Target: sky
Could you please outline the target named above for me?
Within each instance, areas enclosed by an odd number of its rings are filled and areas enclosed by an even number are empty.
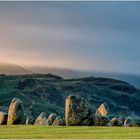
[[[0,62],[7,62],[21,65],[22,66],[49,66],[83,70],[92,70],[110,72],[116,72],[136,74],[140,74],[140,6],[140,2],[0,2]]]

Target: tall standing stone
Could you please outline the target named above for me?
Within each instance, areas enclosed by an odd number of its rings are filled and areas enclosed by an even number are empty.
[[[92,109],[90,105],[87,100],[82,97],[78,96],[73,96],[71,95],[67,97],[66,102],[65,112],[66,124],[68,126],[75,126],[82,125],[82,123],[89,119],[90,116],[92,112]],[[89,125],[90,122],[87,121],[87,123],[85,124],[84,122],[84,126],[85,125]]]
[[[23,102],[18,98],[13,98],[13,99],[9,107],[8,116],[7,124],[9,125],[16,124],[21,124],[25,123],[24,120],[24,113]]]

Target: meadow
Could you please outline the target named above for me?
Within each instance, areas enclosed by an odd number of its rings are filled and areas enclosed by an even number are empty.
[[[133,139],[140,138],[140,128],[136,127],[88,127],[78,126],[70,127],[64,126],[58,127],[44,126],[26,125],[7,125],[3,126],[0,126],[0,139],[62,139],[60,138],[67,139],[106,139],[110,138],[117,139]]]

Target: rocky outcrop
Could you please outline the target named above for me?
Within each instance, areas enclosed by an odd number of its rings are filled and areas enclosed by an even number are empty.
[[[68,126],[72,126],[76,125],[74,126],[82,125],[83,122],[87,120],[88,120],[89,117],[92,113],[92,109],[90,105],[87,100],[79,96],[73,96],[71,95],[67,97],[66,102],[65,114],[66,120],[66,125]]]
[[[7,124],[11,125],[12,124],[24,124],[25,122],[24,112],[23,103],[19,98],[14,98],[11,103],[9,107],[8,116]]]
[[[95,115],[93,119],[93,125],[96,126],[110,126],[111,122],[110,124],[110,121],[108,117],[99,115]]]
[[[104,104],[101,104],[99,108],[97,110],[95,114],[98,115],[107,116],[105,115],[109,114],[109,108],[107,104],[106,103],[102,103]]]
[[[55,126],[60,126],[64,125],[64,123],[61,117],[59,116],[53,121],[52,125]]]
[[[0,125],[2,125],[7,124],[7,120],[8,114],[2,111],[0,113]]]
[[[45,112],[42,112],[37,118],[35,121],[34,125],[51,125],[51,122],[47,119],[46,114]]]

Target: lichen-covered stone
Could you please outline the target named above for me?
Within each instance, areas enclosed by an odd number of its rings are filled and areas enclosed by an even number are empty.
[[[42,112],[37,118],[35,121],[34,125],[51,125],[51,123],[46,117],[46,113],[44,112]]]
[[[24,110],[23,106],[23,102],[18,98],[14,98],[11,103],[9,107],[8,116],[7,124],[9,125],[14,124],[24,124],[25,122]]]
[[[66,125],[69,126],[75,126],[82,125],[82,121],[83,122],[89,118],[90,115],[91,117],[92,109],[90,105],[87,100],[82,97],[78,96],[71,96],[71,95],[67,97],[66,102],[66,109],[65,107],[66,111],[65,109]]]
[[[64,123],[61,117],[59,116],[54,120],[52,125],[55,126],[60,126],[64,125]]]
[[[108,117],[99,115],[95,115],[93,120],[94,124],[94,126],[110,126],[110,121]]]
[[[58,117],[55,113],[51,113],[48,117],[48,121],[49,120],[52,125],[54,121],[57,117]]]

